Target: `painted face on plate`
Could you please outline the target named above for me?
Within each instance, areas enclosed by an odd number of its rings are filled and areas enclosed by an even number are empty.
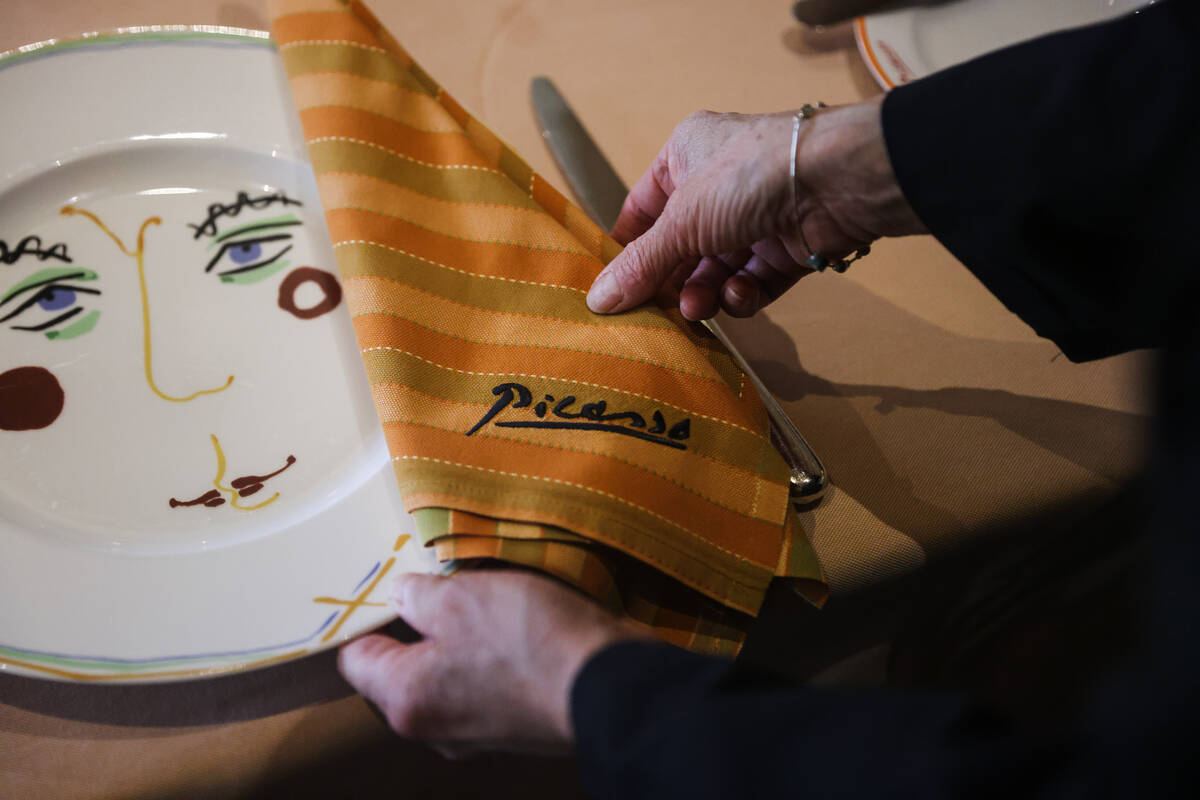
[[[29,230],[0,230],[0,494],[33,528],[85,538],[98,547],[151,551],[203,549],[278,528],[298,514],[308,515],[354,488],[371,430],[348,386],[361,377],[347,319],[335,312],[343,302],[319,210],[276,186],[230,192],[187,189],[150,190],[131,196],[84,198],[40,216],[41,224]]]

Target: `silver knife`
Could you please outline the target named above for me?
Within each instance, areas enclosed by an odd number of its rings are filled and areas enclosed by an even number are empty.
[[[627,193],[627,188],[553,83],[547,77],[535,77],[531,84],[531,97],[539,127],[550,151],[581,207],[591,219],[607,231],[615,224]],[[772,439],[790,467],[790,494],[793,500],[808,503],[817,501],[828,487],[826,472],[821,462],[769,390],[713,319],[703,323],[727,349],[758,391],[770,418]]]

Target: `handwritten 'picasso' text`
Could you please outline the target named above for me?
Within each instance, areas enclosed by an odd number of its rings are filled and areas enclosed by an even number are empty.
[[[690,437],[690,418],[685,418],[668,427],[667,421],[661,411],[654,410],[648,422],[644,415],[630,410],[609,411],[607,401],[602,399],[585,403],[576,409],[577,397],[568,396],[557,399],[549,394],[534,404],[531,389],[521,384],[509,382],[494,386],[491,393],[498,398],[493,405],[465,435],[471,436],[490,422],[505,409],[530,409],[532,419],[507,420],[493,423],[496,427],[600,431],[632,437],[677,449],[687,449],[683,442]]]

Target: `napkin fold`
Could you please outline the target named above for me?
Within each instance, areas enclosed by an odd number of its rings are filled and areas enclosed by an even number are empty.
[[[424,72],[358,0],[272,0],[272,27],[303,125],[350,312],[406,509],[416,515],[421,537],[443,559],[469,564],[488,559],[520,564],[554,574],[686,648],[735,653],[774,576],[784,577],[816,603],[826,594],[819,565],[788,500],[788,467],[770,443],[768,417],[752,386],[718,341],[671,309],[649,307],[609,318],[591,314],[585,303],[586,288],[621,248]]]

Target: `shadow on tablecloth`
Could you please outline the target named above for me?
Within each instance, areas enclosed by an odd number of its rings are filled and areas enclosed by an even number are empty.
[[[103,685],[60,682],[13,675],[0,675],[0,703],[47,716],[45,735],[63,736],[64,727],[57,720],[69,720],[117,727],[104,731],[109,738],[121,738],[120,726],[130,727],[130,736],[145,737],[147,728],[171,728],[224,724],[261,718],[350,696],[353,692],[336,670],[336,649],[275,666],[202,680],[136,685]],[[397,620],[383,630],[408,642],[416,636],[405,624]],[[28,729],[28,719],[22,722],[23,733],[40,733]]]

